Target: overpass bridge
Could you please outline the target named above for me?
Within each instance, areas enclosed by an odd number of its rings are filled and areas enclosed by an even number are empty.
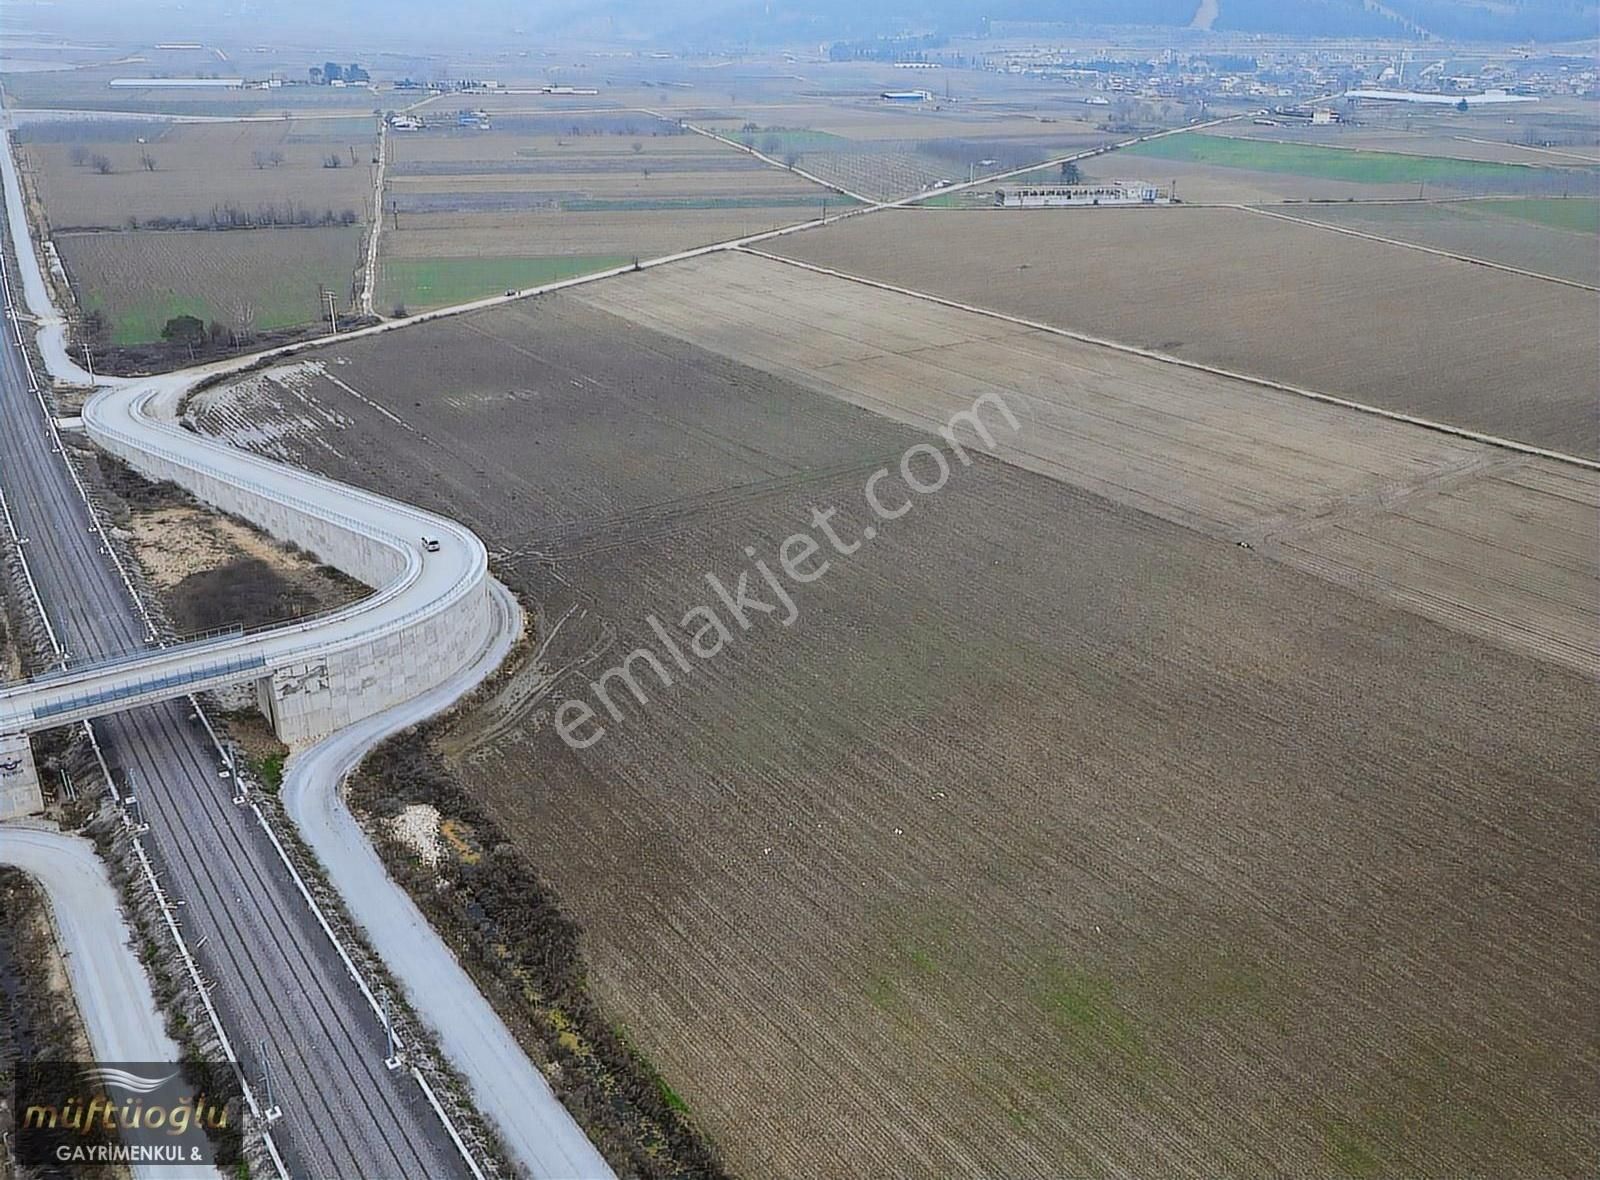
[[[42,802],[28,734],[225,686],[253,684],[258,705],[285,744],[300,749],[335,731],[415,696],[454,676],[482,649],[495,620],[484,544],[465,526],[426,511],[285,466],[179,428],[175,423],[179,399],[210,372],[199,370],[103,389],[83,409],[84,428],[96,443],[151,479],[173,481],[213,507],[239,516],[375,589],[371,595],[339,610],[251,633],[236,632],[62,669],[0,687],[0,819],[38,809]]]

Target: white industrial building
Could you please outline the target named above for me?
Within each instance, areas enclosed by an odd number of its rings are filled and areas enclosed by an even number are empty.
[[[1169,203],[1170,198],[1155,185],[1140,181],[1113,181],[1094,184],[1014,186],[995,190],[994,205],[1000,208],[1039,208],[1108,205],[1143,205]]]

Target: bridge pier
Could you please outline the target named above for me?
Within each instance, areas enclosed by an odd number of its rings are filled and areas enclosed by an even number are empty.
[[[42,793],[28,735],[24,734],[0,735],[0,821],[41,813],[44,807]]]
[[[308,745],[336,729],[342,722],[335,718],[334,697],[330,685],[328,659],[281,667],[256,681],[257,705],[280,740],[292,748]]]

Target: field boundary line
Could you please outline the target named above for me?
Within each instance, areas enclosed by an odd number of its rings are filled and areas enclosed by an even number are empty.
[[[919,193],[890,202],[876,202],[758,232],[693,247],[649,259],[517,290],[510,294],[488,296],[342,332],[324,334],[258,351],[176,370],[161,375],[168,378],[184,374],[198,378],[241,371],[249,367],[332,344],[487,309],[637,271],[727,251],[747,248],[751,244],[835,224],[841,221],[885,210],[909,208],[933,195],[946,195],[1059,164],[1114,152],[1137,143],[1232,122],[1258,112],[1248,112],[1188,127],[1172,128],[1070,155],[1043,161],[946,187],[935,193]],[[622,108],[652,114],[656,112],[641,108]],[[252,121],[248,118],[208,121]]]
[[[1170,128],[1031,164],[944,187],[934,192],[926,192],[888,202],[875,203],[872,209],[859,212],[871,212],[881,209],[905,208],[935,196],[944,196],[1005,180],[1031,172],[1112,153],[1140,144],[1190,132],[1198,132],[1247,118],[1261,115],[1265,111],[1255,110],[1178,128]]]
[[[1500,271],[1528,278],[1557,284],[1591,292],[1600,292],[1600,288],[1574,280],[1546,274],[1488,260],[1340,226],[1333,225],[1259,206],[1231,204],[1219,206],[1257,215],[1274,218],[1330,232],[1354,237]]]
[[[961,302],[925,292],[859,276],[742,245],[738,252],[924,301],[955,310],[969,312],[1039,332],[1284,393],[1539,458],[1543,458],[1592,471],[1600,471],[1600,461],[1593,460],[1446,423],[1317,391],[1304,387],[1239,372]]]
[[[1453,136],[1463,142],[1499,147],[1506,146],[1519,150],[1551,155],[1579,162],[1585,165],[1593,166],[1600,165],[1600,158],[1584,156],[1569,152],[1564,152],[1550,148],[1523,144],[1500,143],[1495,141],[1467,136]]]
[[[836,193],[840,194],[869,206],[876,206],[882,203],[829,182],[797,166],[787,165],[759,151],[754,147],[743,144],[685,120],[677,120],[678,124],[692,132],[751,156],[777,169],[792,173]],[[672,121],[657,111],[645,109],[645,112],[665,121]]]
[[[359,301],[361,313],[368,316],[373,315],[380,239],[383,221],[382,198],[384,193],[385,181],[388,123],[380,117],[379,122],[376,166],[375,170],[371,228],[368,238],[362,288]]]

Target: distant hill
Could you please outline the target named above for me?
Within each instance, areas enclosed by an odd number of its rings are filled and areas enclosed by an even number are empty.
[[[53,0],[48,4],[0,6],[6,14],[0,28],[17,27],[22,12],[50,15],[50,25],[78,28],[93,35],[185,39],[197,37],[332,40],[355,48],[406,41],[416,45],[477,44],[488,38],[588,40],[597,43],[711,47],[820,43],[902,34],[971,35],[1002,23],[1076,28],[1109,26],[1184,29],[1204,10],[1215,31],[1309,37],[1421,38],[1545,43],[1600,37],[1600,0],[1207,0],[974,0],[535,0],[461,0],[443,5],[434,0],[275,0],[271,5],[239,0],[125,0],[109,7],[104,0]]]
[[[741,29],[754,39],[782,31],[832,38],[902,32],[966,34],[1000,22],[1076,26],[1190,27],[1202,7],[1198,0],[904,0],[878,0],[868,5],[855,0],[754,0],[749,4],[725,6],[704,22],[691,18],[679,29],[683,34]],[[1217,0],[1212,30],[1306,37],[1442,38],[1451,40],[1534,41],[1570,41],[1600,36],[1600,4],[1592,0]],[[631,3],[615,1],[592,6],[590,12],[631,10]]]

